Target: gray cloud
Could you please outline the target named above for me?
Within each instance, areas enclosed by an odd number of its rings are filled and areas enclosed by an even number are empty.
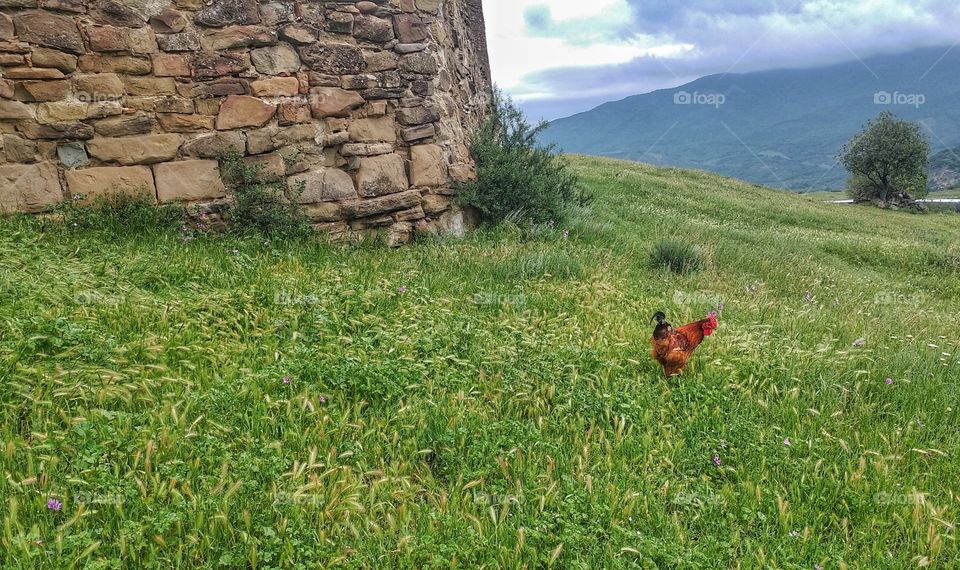
[[[559,117],[558,111],[583,110],[602,102],[657,89],[677,86],[704,75],[814,66],[867,58],[882,53],[896,53],[916,48],[957,45],[960,39],[960,4],[954,0],[887,0],[868,4],[852,0],[626,0],[632,10],[627,24],[602,32],[625,41],[640,37],[652,37],[665,44],[690,44],[695,48],[680,57],[666,58],[643,57],[623,65],[544,70],[527,77],[522,88],[513,90],[522,100],[525,93],[554,93],[551,101],[526,100],[523,107],[534,116]],[[528,9],[526,24],[531,33],[581,42],[588,22],[555,22],[548,10]]]

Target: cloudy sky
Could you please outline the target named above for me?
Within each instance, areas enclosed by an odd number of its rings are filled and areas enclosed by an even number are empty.
[[[678,86],[705,75],[821,65],[921,47],[960,45],[960,3],[956,0],[590,0],[483,0],[494,80],[533,117],[557,118],[592,108],[603,102],[658,89]]]

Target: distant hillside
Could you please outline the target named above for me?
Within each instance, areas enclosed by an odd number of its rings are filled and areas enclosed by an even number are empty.
[[[960,147],[957,148],[944,150],[936,154],[931,158],[930,167],[930,187],[932,191],[939,191],[960,188]]]
[[[888,109],[902,118],[923,122],[933,133],[925,129],[936,151],[960,146],[960,50],[921,49],[907,54],[887,55],[822,68],[708,76],[676,89],[659,91],[605,104],[590,111],[552,122],[542,138],[569,152],[636,160],[653,164],[703,169],[765,185],[800,190],[836,189],[843,186],[847,174],[834,158],[844,143],[857,133],[867,120]]]

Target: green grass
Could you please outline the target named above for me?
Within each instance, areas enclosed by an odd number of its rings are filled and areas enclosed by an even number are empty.
[[[567,226],[475,233],[462,241],[428,241],[397,250],[232,238],[181,240],[177,234],[145,234],[118,241],[96,232],[45,231],[25,220],[0,221],[0,568],[542,568],[865,568],[956,568],[960,472],[957,321],[960,314],[960,225],[956,214],[915,215],[828,204],[695,172],[578,157],[570,159],[598,199]],[[703,344],[684,376],[667,380],[648,356],[651,315],[664,308],[674,324],[701,318],[722,301],[721,329]],[[672,238],[708,250],[711,262],[703,271],[680,276],[648,265],[653,244]],[[63,501],[60,513],[45,508],[50,497]]]

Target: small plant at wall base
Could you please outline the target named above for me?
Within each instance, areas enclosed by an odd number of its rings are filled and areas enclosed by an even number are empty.
[[[930,146],[919,125],[911,122],[897,119],[891,112],[883,112],[875,119],[869,122],[863,132],[859,134],[844,147],[838,158],[850,172],[849,193],[856,203],[875,202],[884,207],[890,205],[903,206],[912,205],[915,199],[924,197],[927,193]]]
[[[477,167],[477,179],[458,186],[458,199],[461,204],[475,208],[485,223],[496,224],[508,219],[512,221],[540,223],[562,219],[568,207],[587,201],[576,176],[568,170],[565,161],[553,153],[554,147],[538,145],[537,138],[548,123],[542,122],[535,126],[529,124],[520,110],[498,90],[493,90],[487,118],[471,140],[471,153]]]
[[[262,165],[251,165],[245,162],[242,156],[236,153],[228,153],[221,158],[221,167],[223,178],[230,191],[232,200],[229,210],[230,230],[240,234],[255,233],[272,237],[294,237],[308,235],[310,231],[308,219],[298,200],[304,189],[302,184],[295,188],[288,188],[282,178],[270,179],[263,171]]]
[[[129,193],[116,190],[88,201],[86,196],[76,195],[63,202],[54,211],[59,215],[65,228],[71,231],[84,231],[89,230],[102,231],[116,237],[138,233],[161,231],[171,231],[180,226],[185,218],[185,211],[181,206],[172,204],[157,206],[145,188],[141,192]]]

